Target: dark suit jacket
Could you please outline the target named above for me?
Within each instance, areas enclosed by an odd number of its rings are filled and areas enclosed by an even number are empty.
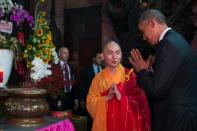
[[[70,70],[71,80],[74,81],[74,85],[73,83],[72,88],[70,92],[69,93],[65,93],[62,95],[64,100],[65,100],[65,108],[68,108],[73,109],[75,99],[78,99],[79,101],[79,96],[80,92],[79,88],[76,84],[75,82],[77,78],[76,77],[76,72],[73,66],[69,64],[68,65]],[[62,89],[62,92],[64,92],[64,86]],[[61,67],[60,63],[59,66]],[[63,70],[62,73],[63,75]]]
[[[80,100],[82,101],[86,101],[86,95],[88,94],[89,88],[93,79],[95,75],[94,71],[93,66],[90,67],[84,70],[84,79],[83,79],[80,87],[81,91]]]
[[[156,59],[154,65],[153,64],[154,73],[151,73],[145,70],[140,71],[137,75],[138,77],[138,82],[140,85],[151,98],[150,105],[151,103],[152,123],[152,130],[155,131],[197,131],[197,64],[196,59],[191,49],[185,39],[176,32],[174,30],[170,29],[165,35],[164,37],[156,47]]]

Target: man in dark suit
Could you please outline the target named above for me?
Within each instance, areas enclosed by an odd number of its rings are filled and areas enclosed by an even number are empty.
[[[79,103],[78,96],[79,96],[78,92],[79,93],[78,87],[75,86],[75,82],[76,78],[75,77],[75,71],[73,67],[68,63],[69,57],[69,52],[68,48],[64,47],[61,47],[59,50],[59,57],[60,59],[59,64],[62,70],[64,80],[64,84],[65,83],[60,96],[61,96],[61,100],[63,100],[62,103],[63,101],[62,105],[64,109],[70,109],[74,111],[75,110],[77,110]]]
[[[92,119],[89,115],[86,109],[86,95],[88,94],[89,88],[91,84],[92,80],[96,74],[100,72],[102,70],[101,63],[102,65],[102,60],[103,60],[100,52],[96,52],[93,57],[93,62],[91,66],[89,68],[85,69],[84,70],[84,78],[81,83],[80,90],[81,88],[80,103],[82,110],[82,114],[88,116],[88,131],[90,131],[92,126],[91,127],[92,120],[90,119]]]
[[[150,59],[144,61],[139,50],[135,49],[131,50],[131,55],[130,62],[134,67],[137,73],[138,82],[140,86],[144,89],[147,94],[151,99],[152,127],[152,131],[197,131],[197,70],[197,64],[195,56],[186,40],[182,36],[172,29],[167,26],[165,20],[165,16],[159,11],[150,9],[144,12],[141,16],[139,20],[139,28],[143,34],[144,38],[153,46],[155,47],[156,55],[155,61],[152,66],[151,73],[150,70]]]
[[[97,53],[99,52],[95,53],[95,54],[92,59],[93,63],[92,64],[89,68],[84,69],[84,78],[81,84],[81,100],[80,98],[81,102],[80,102],[83,107],[85,108],[85,102],[87,93],[88,95],[89,88],[93,78],[94,78],[94,76],[102,70],[101,63],[102,65],[102,58],[101,53]]]

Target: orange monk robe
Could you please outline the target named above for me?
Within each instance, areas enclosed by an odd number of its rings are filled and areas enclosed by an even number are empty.
[[[109,68],[106,68],[101,72],[95,76],[90,87],[89,92],[87,96],[87,109],[93,119],[93,122],[92,131],[107,131],[106,123],[106,121],[107,101],[105,97],[105,96],[100,95],[111,87],[112,83],[117,84],[124,81],[125,79],[125,71],[124,67],[120,64],[113,75],[111,75]]]

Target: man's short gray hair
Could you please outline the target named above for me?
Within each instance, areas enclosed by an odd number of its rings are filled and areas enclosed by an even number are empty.
[[[67,49],[69,52],[69,49],[67,47],[63,46],[59,48],[58,52],[58,56],[60,56],[60,54],[63,49]]]
[[[139,23],[140,23],[144,21],[152,18],[156,20],[158,23],[162,24],[166,23],[166,21],[165,17],[159,10],[153,9],[149,9],[145,11],[141,14],[139,21]]]

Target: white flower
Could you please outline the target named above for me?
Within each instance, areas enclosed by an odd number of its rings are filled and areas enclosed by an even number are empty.
[[[59,60],[57,53],[55,50],[55,48],[52,48],[51,50],[53,58],[53,63],[58,64]]]
[[[11,9],[13,6],[13,4],[11,0],[0,0],[0,7],[2,7],[3,11],[3,12],[8,13],[9,13]]]
[[[32,64],[33,68],[32,66],[31,71],[30,77],[35,81],[38,81],[47,76],[52,74],[51,69],[50,71],[51,65],[47,64],[42,61],[42,59],[38,58],[34,58],[33,62],[32,60]]]

